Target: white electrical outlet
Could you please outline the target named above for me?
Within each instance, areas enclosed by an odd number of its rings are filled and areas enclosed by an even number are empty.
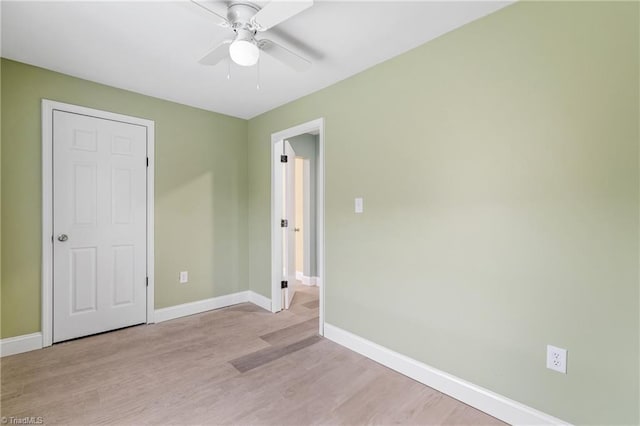
[[[179,277],[179,281],[181,284],[188,283],[188,271],[181,271]]]
[[[550,345],[547,345],[547,350],[546,367],[550,369],[561,373],[566,374],[567,370],[567,350]]]

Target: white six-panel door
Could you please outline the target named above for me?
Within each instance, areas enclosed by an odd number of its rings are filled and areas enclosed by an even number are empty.
[[[56,342],[146,322],[146,185],[147,129],[143,126],[54,110],[53,122],[53,341]]]

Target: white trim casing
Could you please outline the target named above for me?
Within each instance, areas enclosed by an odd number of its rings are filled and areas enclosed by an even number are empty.
[[[28,352],[33,350],[42,349],[43,345],[43,337],[41,332],[7,338],[0,340],[0,357],[8,356]]]
[[[318,124],[319,128],[318,142],[319,141],[317,172],[317,216],[316,220],[317,230],[317,246],[316,250],[317,262],[317,271],[318,276],[316,280],[318,286],[320,286],[320,281],[323,281],[323,285],[319,290],[319,335],[324,336],[325,312],[325,293],[324,282],[326,282],[325,255],[325,159],[325,126],[324,119],[320,119]]]
[[[41,302],[42,318],[42,347],[52,346],[53,340],[53,249],[52,245],[53,225],[53,145],[53,123],[52,119],[54,110],[58,110],[105,119],[119,121],[143,126],[147,128],[147,155],[150,163],[147,169],[147,245],[146,274],[148,278],[146,316],[146,323],[154,323],[154,291],[155,287],[154,272],[154,187],[155,123],[151,120],[114,113],[65,103],[42,99],[41,107],[42,119],[42,275],[42,298]]]
[[[325,130],[324,118],[320,118],[271,134],[270,158],[271,170],[271,287],[271,312],[279,312],[282,308],[282,301],[280,284],[281,278],[278,270],[281,263],[281,253],[279,249],[276,234],[280,232],[279,219],[275,217],[275,210],[274,193],[276,189],[274,163],[274,146],[276,142],[302,134],[318,131],[317,181],[316,204],[317,215],[316,219],[317,245],[316,252],[318,281],[326,281],[325,274],[325,246],[324,242],[325,236],[324,228],[325,224],[325,168],[324,164],[325,140],[324,134]],[[324,335],[325,301],[324,286],[319,291],[319,334]]]
[[[53,139],[52,131],[53,127],[52,113],[55,105],[43,99],[41,108],[42,116],[42,237],[42,265],[41,312],[42,346],[48,346],[52,345],[53,333],[53,249],[51,239],[53,235],[53,151],[52,143]]]
[[[155,122],[146,120],[148,122],[147,131],[147,155],[148,159],[147,176],[147,276],[148,280],[147,293],[147,324],[155,323],[155,256],[154,252],[155,242],[155,229],[154,218],[155,202]]]
[[[425,364],[337,327],[327,323],[325,323],[325,337],[341,345],[419,382],[435,389],[484,412],[510,424],[525,425],[568,425],[568,423],[535,409]]]

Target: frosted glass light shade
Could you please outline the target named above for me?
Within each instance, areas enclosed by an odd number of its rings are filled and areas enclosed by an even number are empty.
[[[239,39],[241,40],[235,40],[229,47],[229,53],[232,60],[239,65],[244,66],[252,66],[256,64],[259,58],[259,49],[256,44],[250,41]]]

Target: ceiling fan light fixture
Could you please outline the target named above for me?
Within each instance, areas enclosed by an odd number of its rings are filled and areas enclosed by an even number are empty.
[[[229,45],[229,53],[232,60],[237,64],[243,66],[252,66],[256,64],[259,58],[259,49],[253,40],[237,39]]]

